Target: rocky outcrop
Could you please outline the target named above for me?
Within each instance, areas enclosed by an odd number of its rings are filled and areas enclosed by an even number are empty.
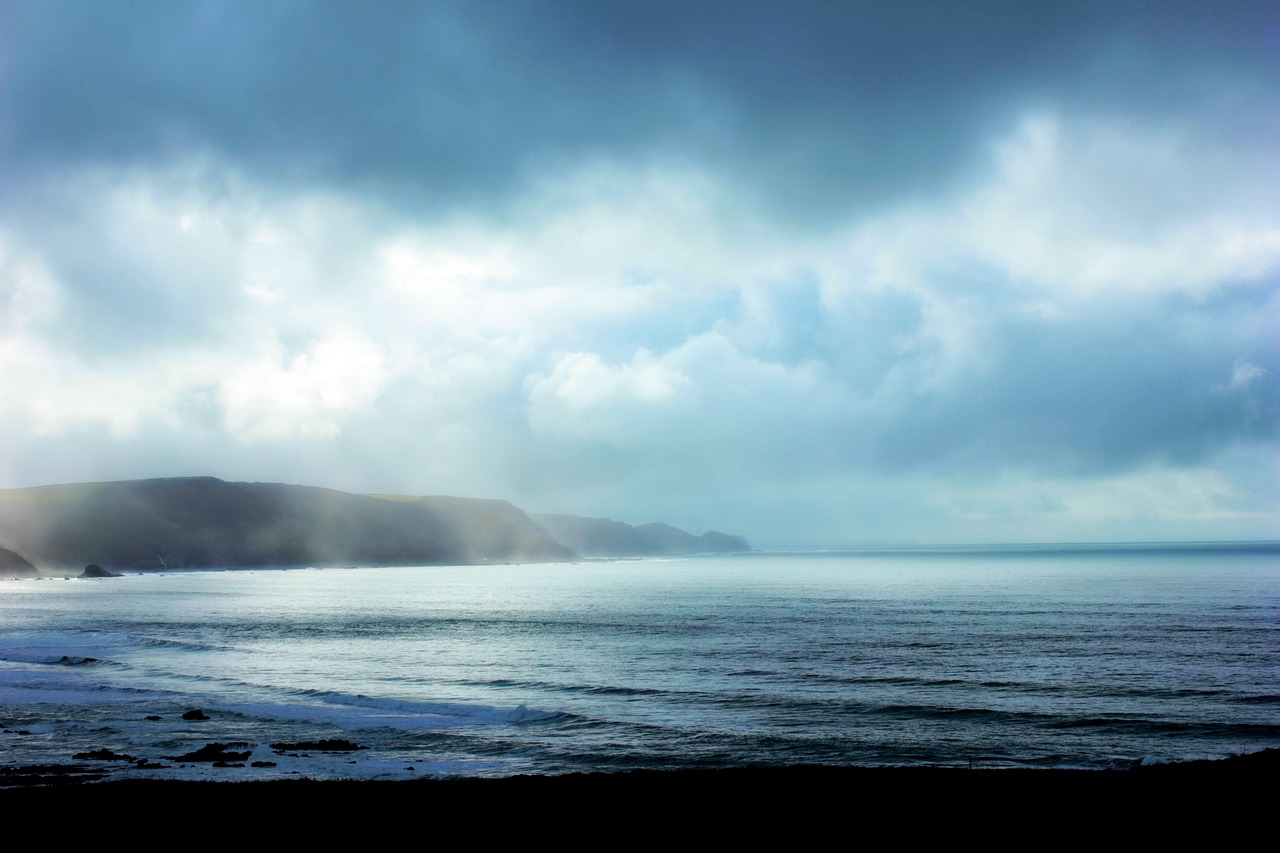
[[[80,760],[113,761],[124,761],[133,762],[137,760],[131,755],[121,753],[117,753],[110,749],[106,748],[99,748],[99,749],[77,753],[73,755],[73,759]]]

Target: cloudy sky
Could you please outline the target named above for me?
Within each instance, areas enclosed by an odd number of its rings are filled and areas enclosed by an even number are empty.
[[[757,544],[1280,538],[1280,15],[1276,3],[630,2],[0,2],[0,487],[193,474],[371,491],[504,497],[527,509],[740,532]]]

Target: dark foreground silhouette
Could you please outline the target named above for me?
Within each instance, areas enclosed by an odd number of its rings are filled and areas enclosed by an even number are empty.
[[[620,841],[654,843],[664,839],[712,841],[818,841],[834,832],[842,838],[840,846],[897,843],[910,839],[1034,843],[1065,838],[1107,840],[1247,840],[1254,832],[1270,833],[1280,749],[1214,761],[1198,761],[1114,770],[997,769],[794,766],[790,767],[663,771],[380,782],[332,781],[208,782],[129,780],[90,783],[60,776],[54,768],[8,768],[0,786],[0,810],[24,821],[74,815],[76,826],[104,828],[124,820],[152,827],[156,815],[180,820],[179,837],[190,833],[298,839],[375,841],[391,831],[430,839],[446,829],[475,840],[548,838],[610,846]]]

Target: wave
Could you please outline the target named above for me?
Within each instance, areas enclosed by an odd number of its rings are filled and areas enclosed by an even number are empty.
[[[1217,737],[1228,736],[1255,737],[1272,739],[1280,736],[1280,724],[1251,723],[1247,722],[1204,722],[1115,717],[1087,717],[1059,721],[1051,724],[1051,728],[1069,729],[1076,728],[1102,729],[1128,733],[1135,731],[1157,734],[1190,734]]]
[[[299,701],[233,703],[227,708],[259,718],[281,720],[300,720],[331,724],[347,729],[385,727],[407,730],[415,730],[484,725],[525,725],[563,720],[568,716],[561,712],[532,709],[523,704],[513,707],[400,699],[322,690],[296,690]]]

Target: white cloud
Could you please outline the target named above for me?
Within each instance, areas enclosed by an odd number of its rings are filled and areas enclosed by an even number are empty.
[[[558,360],[549,375],[533,374],[526,381],[529,399],[529,423],[535,432],[556,436],[569,436],[593,441],[614,442],[621,440],[645,442],[644,431],[660,426],[664,415],[676,410],[676,404],[696,399],[700,390],[691,379],[668,365],[659,362],[646,350],[641,349],[627,364],[606,365],[595,353],[569,353]]]
[[[21,334],[49,320],[59,309],[60,296],[52,277],[38,256],[18,249],[12,236],[0,231],[0,334],[10,335]]]
[[[218,358],[197,352],[184,359],[148,358],[145,353],[130,359],[93,360],[62,351],[48,340],[31,336],[7,336],[0,338],[0,418],[14,434],[25,433],[45,437],[61,437],[74,442],[73,433],[79,429],[102,427],[118,441],[131,440],[143,425],[162,423],[177,426],[185,415],[179,410],[185,400],[204,391],[217,371]]]
[[[1280,183],[1280,170],[1270,152],[1238,152],[1216,144],[1212,138],[1191,138],[1143,128],[1116,127],[1097,121],[1032,114],[1010,135],[994,144],[987,168],[975,171],[971,184],[946,198],[929,199],[855,225],[852,245],[842,260],[863,273],[860,283],[937,293],[967,276],[985,276],[1005,285],[1005,297],[1040,302],[1103,297],[1118,292],[1153,294],[1172,291],[1203,294],[1228,282],[1257,279],[1280,271],[1280,203],[1258,187]]]
[[[237,436],[252,438],[332,438],[340,433],[343,416],[370,406],[375,402],[386,377],[383,352],[369,341],[356,338],[334,338],[316,342],[304,352],[287,357],[279,345],[271,346],[260,360],[222,380],[219,390],[225,426]]]
[[[1218,388],[1222,390],[1240,390],[1247,389],[1271,373],[1264,368],[1246,359],[1238,359],[1234,366],[1229,382]]]

